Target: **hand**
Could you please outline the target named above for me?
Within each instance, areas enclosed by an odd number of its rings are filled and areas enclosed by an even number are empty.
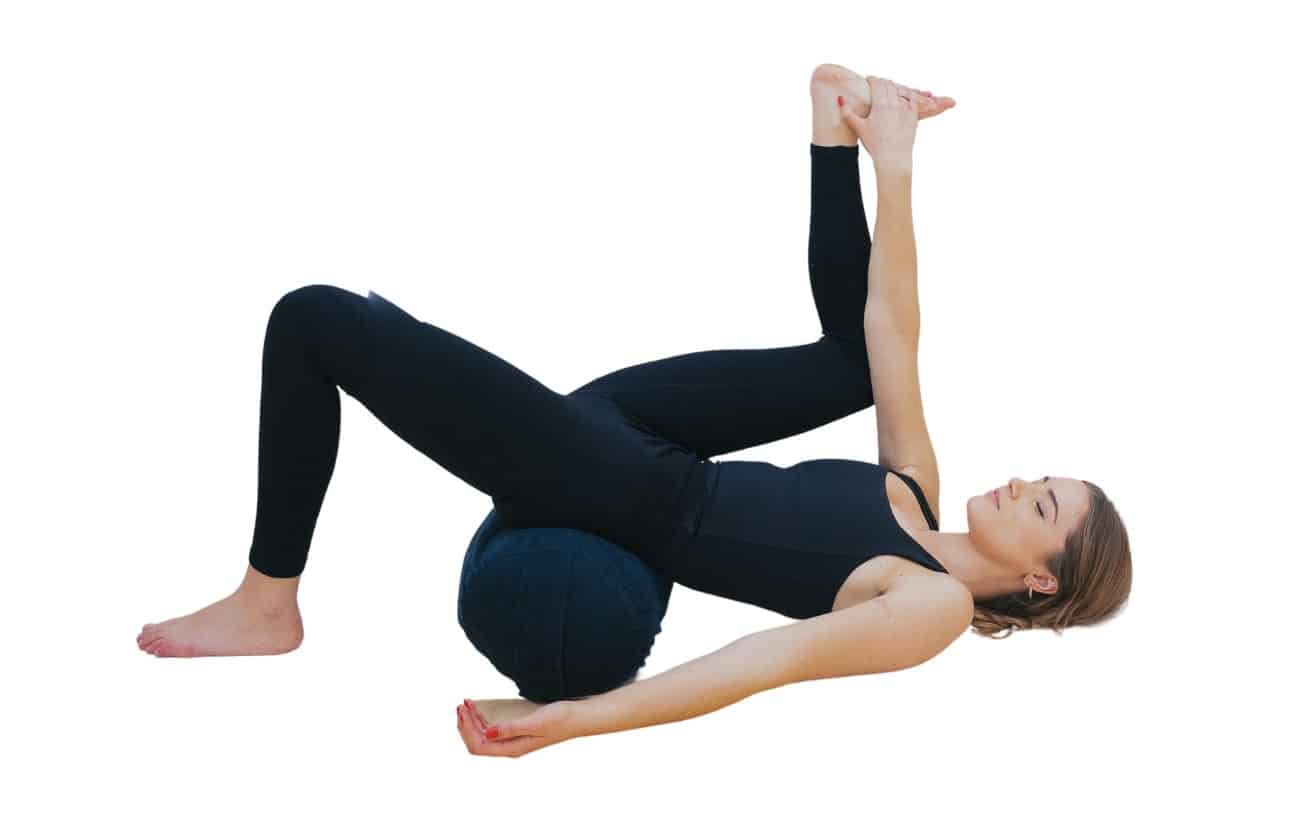
[[[871,98],[870,112],[864,119],[842,105],[840,109],[843,120],[859,139],[872,158],[878,170],[884,168],[910,171],[921,97],[916,91],[899,86],[889,80],[876,77],[867,77]]]
[[[935,97],[929,90],[919,90],[907,86],[899,85],[900,90],[905,94],[911,95],[918,103],[918,120],[923,120],[937,115],[955,106],[955,100],[945,96]]]
[[[576,727],[576,701],[559,701],[548,704],[539,704],[523,701],[484,701],[491,711],[514,711],[513,715],[507,719],[489,719],[472,700],[467,699],[457,708],[458,729],[468,751],[477,755],[517,757],[580,735]],[[487,736],[489,728],[495,729],[495,739]],[[524,714],[528,707],[535,707],[530,713]]]

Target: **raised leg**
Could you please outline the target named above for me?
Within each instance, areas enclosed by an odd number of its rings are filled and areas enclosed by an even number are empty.
[[[808,274],[823,337],[803,345],[754,349],[724,349],[695,352],[627,367],[603,376],[580,387],[575,393],[598,393],[613,399],[625,414],[657,434],[709,457],[793,436],[861,410],[873,404],[863,321],[870,242],[860,186],[857,146],[852,137],[841,139],[826,110],[838,118],[835,93],[854,93],[852,79],[838,86],[819,69],[811,86],[814,140],[809,147],[811,171]]]

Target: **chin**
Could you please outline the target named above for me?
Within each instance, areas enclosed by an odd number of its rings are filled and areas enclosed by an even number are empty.
[[[968,498],[966,505],[967,528],[973,540],[978,539],[983,529],[991,524],[997,524],[988,515],[994,510],[987,506],[986,499],[982,494]]]

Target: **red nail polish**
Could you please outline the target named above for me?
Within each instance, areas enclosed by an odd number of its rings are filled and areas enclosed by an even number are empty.
[[[843,106],[844,102],[843,96],[837,96],[837,103],[839,106]]]
[[[496,739],[499,734],[499,730],[495,726],[487,728],[486,735],[488,739]]]

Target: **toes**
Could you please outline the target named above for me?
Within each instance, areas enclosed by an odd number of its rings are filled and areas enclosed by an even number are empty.
[[[182,642],[178,642],[167,639],[162,639],[155,643],[155,647],[154,654],[160,657],[194,657],[202,654],[196,648],[189,644]]]
[[[165,634],[161,632],[153,632],[139,639],[139,643],[142,648],[147,649],[150,645],[155,643],[164,638]]]
[[[178,648],[178,644],[165,635],[151,640],[145,647],[146,651],[156,656],[165,657],[177,654]]]

